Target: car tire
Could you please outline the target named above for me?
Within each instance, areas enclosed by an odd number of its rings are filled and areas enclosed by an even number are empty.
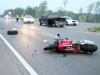
[[[81,45],[81,50],[85,52],[93,52],[97,51],[98,47],[95,45]]]
[[[18,33],[18,31],[7,31],[7,34],[10,35],[17,35]]]
[[[68,26],[68,22],[66,22],[67,27]]]
[[[65,25],[70,26],[68,24]]]
[[[58,44],[54,44],[52,45],[51,45],[47,47],[44,48],[44,50],[48,50],[57,49],[58,48]]]
[[[76,26],[76,24],[73,24],[73,26]]]

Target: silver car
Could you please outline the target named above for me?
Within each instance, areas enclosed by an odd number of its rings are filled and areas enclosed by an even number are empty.
[[[23,22],[26,23],[34,23],[34,18],[30,15],[25,15],[23,19]]]

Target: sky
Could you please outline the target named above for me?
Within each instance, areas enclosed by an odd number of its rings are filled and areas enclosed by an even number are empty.
[[[9,9],[13,9],[17,7],[27,8],[25,7],[29,6],[34,7],[35,6],[39,6],[41,2],[45,1],[43,0],[0,0],[0,14],[3,14],[4,10]],[[90,3],[100,1],[100,0],[67,0],[67,4],[65,9],[71,11],[75,12],[73,13],[78,13],[81,6],[83,8],[83,12],[86,12],[87,8],[87,7]],[[60,7],[64,7],[63,2],[63,0],[46,0],[48,3],[48,9],[55,11]]]

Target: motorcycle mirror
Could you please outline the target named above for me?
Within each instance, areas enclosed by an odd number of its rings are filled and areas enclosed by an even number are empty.
[[[69,40],[69,39],[65,37],[65,39]]]
[[[47,40],[43,40],[44,43],[45,41],[45,43],[49,41]]]
[[[60,34],[57,34],[58,37],[60,37]]]

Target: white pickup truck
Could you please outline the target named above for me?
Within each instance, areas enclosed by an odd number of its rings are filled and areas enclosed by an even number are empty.
[[[78,22],[77,20],[73,20],[71,17],[65,16],[61,16],[65,18],[66,18],[66,25],[71,25],[75,26],[79,23]]]

